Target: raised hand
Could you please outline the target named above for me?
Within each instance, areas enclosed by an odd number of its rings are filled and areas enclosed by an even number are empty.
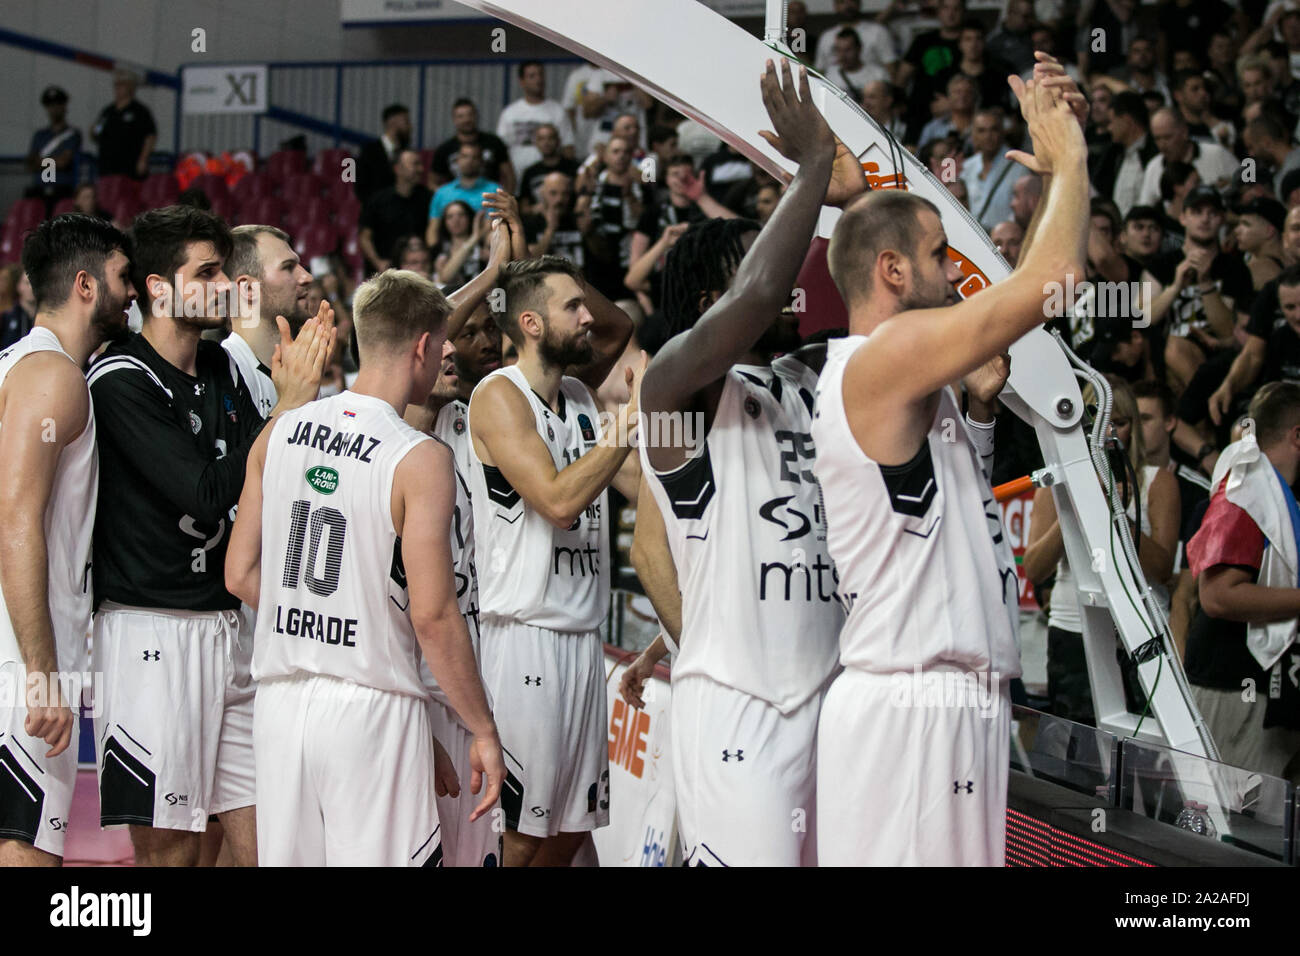
[[[806,68],[800,66],[797,92],[789,60],[783,58],[781,62],[781,78],[778,82],[777,70],[772,60],[768,60],[760,84],[763,102],[776,132],[761,130],[758,134],[784,157],[800,165],[810,160],[833,161],[835,147],[835,138],[821,113],[813,103]]]
[[[858,158],[836,137],[836,150],[833,162],[831,175],[824,201],[825,205],[843,208],[856,197],[867,191],[866,175]]]
[[[1012,76],[1007,80],[1020,103],[1022,115],[1027,122],[1034,149],[1032,154],[1017,150],[1007,151],[1006,156],[1036,173],[1049,174],[1068,163],[1082,162],[1086,155],[1086,146],[1082,131],[1068,98],[1059,91],[1059,84],[1040,84],[1036,79],[1026,84],[1017,76]]]

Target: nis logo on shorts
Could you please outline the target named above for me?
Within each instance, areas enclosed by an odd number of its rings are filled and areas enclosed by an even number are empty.
[[[333,493],[337,490],[339,477],[338,472],[333,468],[322,466],[315,466],[305,471],[305,478],[308,484],[319,493],[328,495]]]

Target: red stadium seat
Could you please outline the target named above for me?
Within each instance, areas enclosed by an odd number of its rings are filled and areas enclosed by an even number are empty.
[[[233,224],[234,219],[235,207],[233,200],[226,194],[218,196],[209,196],[212,208],[212,213],[218,216],[227,222],[227,224]]]
[[[433,169],[433,159],[436,151],[433,149],[421,149],[420,152],[422,167],[426,175]]]
[[[235,201],[237,206],[241,208],[252,200],[272,195],[274,191],[274,184],[264,172],[252,172],[242,177],[231,190],[231,196]]]
[[[111,204],[105,203],[100,203],[112,216],[114,222],[124,225],[129,226],[134,219],[142,210],[142,205],[137,198],[129,196],[120,199],[115,203]]]
[[[303,152],[295,150],[281,150],[271,154],[267,161],[266,172],[275,183],[282,183],[290,177],[304,172],[306,167],[306,158]]]
[[[59,200],[55,205],[53,211],[53,215],[56,216],[76,211],[75,200],[70,197]]]
[[[18,200],[11,208],[5,222],[6,231],[12,229],[17,232],[20,237],[26,231],[35,227],[46,218],[45,200],[36,198]]]
[[[0,264],[16,263],[20,261],[23,242],[23,235],[19,232],[6,227],[0,233]]]
[[[147,208],[157,208],[173,204],[179,195],[179,189],[176,178],[173,174],[155,174],[148,177],[141,186],[140,199]]]
[[[319,221],[292,232],[293,246],[300,258],[304,263],[314,257],[325,256],[334,251],[338,244],[337,237],[331,224],[327,221]]]
[[[98,200],[104,208],[111,210],[122,198],[139,199],[141,188],[139,181],[121,175],[108,175],[100,178],[96,183]]]
[[[191,185],[198,188],[202,189],[209,199],[215,202],[218,197],[229,200],[230,196],[229,189],[223,176],[211,174],[206,174],[196,178]]]
[[[313,173],[323,181],[340,181],[343,168],[342,164],[345,159],[354,158],[349,150],[340,148],[320,150],[315,156],[312,166]]]
[[[308,172],[291,176],[282,182],[280,193],[286,204],[291,205],[321,196],[323,183],[315,174]]]
[[[270,195],[255,198],[239,206],[238,223],[247,225],[258,224],[270,225],[278,227],[282,224],[285,213],[283,201],[278,197]]]
[[[285,201],[285,220],[292,229],[320,222],[330,224],[332,208],[331,204],[325,199],[319,196],[312,196],[293,202]]]
[[[357,233],[359,220],[361,212],[361,205],[354,195],[350,194],[336,201],[334,209],[336,229],[340,237],[345,240],[350,236],[355,237]]]

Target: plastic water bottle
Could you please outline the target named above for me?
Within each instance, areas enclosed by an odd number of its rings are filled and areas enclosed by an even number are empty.
[[[1207,813],[1207,805],[1194,801],[1186,801],[1176,821],[1176,825],[1197,834],[1213,838],[1217,838],[1217,831]]]

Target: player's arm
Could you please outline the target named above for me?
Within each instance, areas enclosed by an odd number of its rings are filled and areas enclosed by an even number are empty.
[[[267,449],[273,429],[264,427],[249,453],[246,474],[239,500],[238,517],[233,526],[227,550],[225,565],[225,581],[227,590],[256,611],[259,602],[262,543],[261,539],[263,504],[262,478]]]
[[[526,503],[557,528],[567,529],[609,485],[632,447],[630,439],[637,422],[637,403],[634,376],[631,402],[620,407],[616,427],[605,431],[596,447],[558,471],[548,448],[537,433],[534,414],[528,401],[514,384],[498,377],[486,382],[475,391],[470,401],[470,430],[476,453],[486,465],[497,468]]]
[[[844,398],[846,407],[877,418],[902,417],[939,389],[977,368],[1044,321],[1046,301],[1069,275],[1083,276],[1089,208],[1085,142],[1070,103],[1045,85],[1033,81],[1027,89],[1017,76],[1011,79],[1029,123],[1037,153],[1032,158],[1012,151],[1012,156],[1052,171],[1055,184],[1043,200],[1044,211],[1038,234],[1025,259],[1025,265],[1004,280],[951,307],[910,311],[883,322],[850,359],[845,373]],[[941,243],[920,252],[946,262],[947,246]]]
[[[401,536],[402,559],[407,575],[410,620],[429,669],[474,737],[475,760],[471,791],[478,794],[485,772],[489,784],[471,819],[477,819],[497,801],[505,775],[497,729],[483,687],[467,627],[458,607],[450,543],[455,497],[452,455],[447,447],[427,440],[416,445],[403,459],[395,472],[392,495],[393,523]]]
[[[28,678],[26,733],[50,744],[49,758],[64,752],[70,741],[74,715],[59,691],[57,648],[49,604],[48,549],[44,520],[62,450],[87,428],[90,407],[81,373],[66,357],[53,352],[41,352],[23,359],[12,369],[5,384],[7,398],[0,438],[0,537],[0,587]]]
[[[756,342],[786,302],[804,260],[830,180],[836,149],[835,139],[820,112],[812,103],[806,70],[801,67],[797,93],[788,61],[782,60],[782,84],[777,83],[776,69],[769,59],[761,84],[763,100],[777,133],[762,132],[770,144],[800,167],[772,217],[740,264],[731,288],[720,297],[687,333],[675,337],[662,348],[646,373],[642,400],[648,412],[684,410],[696,392],[723,376]],[[668,470],[685,460],[682,449],[652,449],[651,462],[656,469]]]
[[[505,221],[493,222],[490,243],[489,258],[485,268],[448,298],[453,308],[447,323],[447,338],[455,340],[467,320],[497,285],[501,267],[511,260],[511,232]]]
[[[681,641],[681,597],[675,565],[668,543],[665,524],[657,503],[643,478],[638,498],[637,515],[630,555],[633,566],[644,589],[654,608],[661,627],[679,648]],[[670,651],[661,633],[625,671],[620,683],[620,693],[627,702],[638,708],[644,708],[643,690],[645,682],[652,676],[655,667]]]
[[[577,378],[594,391],[604,382],[625,350],[634,332],[634,322],[625,312],[584,279],[582,283],[584,294],[584,302],[593,317],[593,322],[587,334],[593,350],[593,357],[585,366],[568,368],[565,374]]]

